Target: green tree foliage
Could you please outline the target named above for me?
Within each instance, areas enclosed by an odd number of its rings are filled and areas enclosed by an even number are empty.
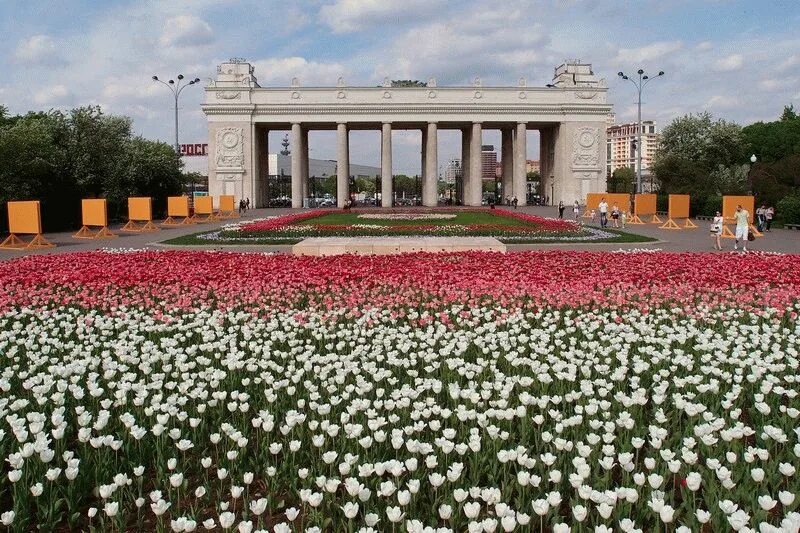
[[[727,194],[741,194],[747,192],[749,186],[746,179],[749,168],[747,162],[747,142],[740,125],[720,119],[714,120],[709,112],[683,116],[674,120],[663,130],[659,149],[656,154],[652,169],[659,183],[662,193],[691,194],[692,212],[704,214],[707,198]]]
[[[104,115],[98,107],[83,107],[68,112],[54,111],[9,117],[4,107],[0,115],[0,201],[3,211],[0,215],[0,224],[6,224],[5,205],[8,200],[39,199],[42,203],[43,225],[48,232],[80,225],[80,198],[103,197],[108,199],[110,218],[124,217],[126,210],[126,197],[133,195],[153,196],[156,213],[164,205],[166,196],[181,193],[183,182],[179,161],[173,148],[165,143],[151,141],[132,135],[130,118]]]
[[[426,87],[427,83],[417,80],[391,80],[391,87]]]
[[[613,193],[630,193],[633,189],[633,184],[636,178],[634,170],[629,167],[621,167],[614,170],[611,177],[607,178],[607,191]]]
[[[785,107],[780,119],[772,122],[757,122],[742,129],[748,144],[748,151],[756,156],[757,160],[750,174],[753,191],[761,204],[776,205],[781,199],[791,196],[800,196],[800,120],[792,105]],[[775,216],[782,217],[779,211]]]
[[[795,195],[782,198],[777,204],[775,214],[777,219],[784,223],[795,224],[800,224],[800,195]]]
[[[402,174],[394,175],[394,190],[397,197],[403,197],[404,194],[406,198],[409,198],[421,195],[422,180],[413,176],[409,176]],[[417,186],[417,185],[419,185],[419,190]]]
[[[800,154],[800,119],[794,110],[793,106],[786,106],[780,120],[769,122],[757,122],[743,128],[743,133],[747,142],[749,152],[756,155],[760,163],[773,163],[791,155]]]

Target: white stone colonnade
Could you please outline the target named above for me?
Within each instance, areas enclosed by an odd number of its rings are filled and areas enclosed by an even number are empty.
[[[209,120],[209,191],[211,195],[232,194],[237,198],[249,198],[262,207],[267,177],[268,131],[283,130],[291,131],[291,206],[300,208],[307,193],[309,166],[308,133],[316,129],[337,131],[337,203],[341,207],[349,196],[350,162],[349,132],[355,130],[376,130],[381,132],[381,206],[392,206],[392,131],[412,128],[422,132],[421,163],[423,205],[436,206],[438,201],[438,135],[440,130],[459,130],[462,136],[463,204],[474,206],[482,205],[481,133],[488,129],[500,130],[502,141],[502,195],[517,197],[520,205],[525,205],[527,194],[527,131],[540,131],[541,196],[549,196],[554,203],[582,201],[588,192],[605,192],[606,120],[609,111],[604,80],[598,80],[587,64],[567,63],[556,69],[552,87],[528,87],[522,78],[515,87],[484,87],[477,78],[471,87],[438,87],[433,79],[424,87],[391,87],[387,81],[380,87],[349,87],[340,79],[337,87],[301,87],[295,79],[290,87],[264,89],[258,85],[251,64],[234,60],[219,66],[217,77],[206,89],[206,101],[202,107]]]

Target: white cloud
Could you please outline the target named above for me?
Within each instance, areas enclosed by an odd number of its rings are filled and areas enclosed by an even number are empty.
[[[45,105],[56,104],[64,101],[64,100],[69,94],[67,87],[61,84],[57,85],[48,86],[35,93],[33,98],[36,103],[40,105]]]
[[[214,33],[210,26],[206,21],[195,15],[179,15],[168,19],[164,24],[163,31],[159,40],[162,46],[173,46],[186,47],[210,44],[214,39]]]
[[[787,79],[782,79],[766,78],[759,81],[758,86],[762,89],[768,91],[773,91],[781,89],[785,87],[792,86],[796,84],[796,79],[791,78]]]
[[[776,71],[782,72],[797,68],[800,64],[800,54],[793,54],[782,62],[776,67]]]
[[[655,42],[643,47],[633,48],[620,48],[615,59],[617,64],[623,64],[640,63],[650,61],[664,57],[679,51],[683,48],[683,42],[679,41],[665,41]]]
[[[339,77],[344,77],[346,83],[353,84],[354,80],[348,80],[349,68],[339,63],[330,63],[311,61],[299,56],[292,57],[270,58],[254,61],[255,73],[260,85],[268,85],[289,86],[293,77],[297,77],[301,86],[320,85],[334,86]]]
[[[39,34],[20,41],[17,46],[14,56],[17,61],[29,63],[48,63],[57,62],[59,59],[57,47],[55,42],[49,35]]]
[[[737,107],[741,105],[741,99],[735,96],[723,95],[715,95],[710,98],[706,104],[706,106],[715,109],[728,109]]]
[[[744,57],[740,54],[733,54],[718,60],[714,63],[714,70],[720,72],[727,72],[739,70],[744,66]]]
[[[419,18],[444,5],[444,0],[406,0],[402,1],[382,0],[337,0],[332,4],[323,5],[320,9],[319,14],[320,22],[330,27],[334,33],[345,33],[359,31],[366,27],[400,22]]]
[[[698,43],[695,48],[698,51],[707,51],[712,49],[713,47],[711,42],[709,41],[703,41],[699,43]]]

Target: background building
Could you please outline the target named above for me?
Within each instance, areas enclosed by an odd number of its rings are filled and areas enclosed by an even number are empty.
[[[443,179],[446,183],[451,184],[455,184],[457,180],[463,176],[462,164],[460,158],[452,158],[446,163],[443,175]]]
[[[607,129],[607,175],[611,176],[616,169],[624,167],[632,168],[636,173],[637,169],[637,156],[635,147],[638,130],[638,123],[610,124]],[[650,182],[644,178],[648,176],[659,140],[655,120],[642,121],[643,132],[641,137],[642,145],[642,169],[643,181]]]
[[[493,145],[482,145],[481,157],[482,179],[485,180],[495,180],[497,176],[496,172],[497,162],[497,153]]]
[[[270,153],[268,156],[268,172],[270,177],[281,176],[291,176],[291,155]],[[335,175],[337,174],[337,162],[334,160],[326,160],[309,158],[309,164],[308,173],[309,177],[315,177],[320,178]],[[357,164],[350,162],[350,176],[353,178],[374,178],[380,175],[381,172],[379,167]]]
[[[540,160],[526,160],[526,173],[535,172],[540,172]],[[496,170],[495,175],[498,177],[502,177],[502,161],[498,161],[496,165]]]

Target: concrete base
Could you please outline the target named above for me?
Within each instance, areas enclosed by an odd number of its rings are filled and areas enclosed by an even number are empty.
[[[327,256],[347,254],[366,255],[386,255],[413,252],[446,252],[483,251],[506,252],[506,246],[497,239],[489,237],[333,237],[329,238],[308,238],[291,247],[293,255],[317,256]]]

